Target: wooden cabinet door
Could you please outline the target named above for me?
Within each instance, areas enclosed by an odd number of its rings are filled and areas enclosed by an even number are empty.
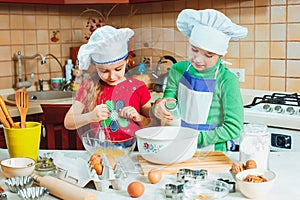
[[[8,3],[28,3],[43,4],[64,4],[64,0],[0,0],[0,4],[1,2]]]
[[[76,130],[69,130],[65,129],[64,124],[64,118],[67,112],[71,106],[71,104],[41,104],[41,106],[43,110],[43,123],[45,127],[46,131],[47,149],[53,149],[76,150],[80,150],[84,149],[81,140],[78,135]]]
[[[64,4],[108,4],[123,3],[129,3],[129,0],[84,0],[86,1],[80,0],[64,0]]]

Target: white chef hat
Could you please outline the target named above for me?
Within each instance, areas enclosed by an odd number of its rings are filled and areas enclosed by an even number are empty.
[[[229,40],[235,40],[246,37],[248,32],[247,28],[238,25],[234,23],[227,17],[222,13],[216,10],[210,9],[203,10],[184,9],[180,13],[177,19],[177,28],[186,36],[190,37],[189,42],[193,45],[207,51],[215,53],[219,55],[226,55],[227,51]]]
[[[111,26],[106,25],[95,30],[91,36],[87,44],[81,46],[78,53],[79,67],[80,70],[86,70],[89,68],[90,62],[94,62],[96,64],[104,65],[111,64],[118,61],[122,60],[126,58],[128,54],[128,43],[130,39],[134,34],[133,30],[127,28],[123,28],[117,29]]]

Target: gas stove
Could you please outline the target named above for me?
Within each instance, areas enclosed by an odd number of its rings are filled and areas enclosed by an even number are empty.
[[[266,125],[270,126],[300,130],[300,95],[296,93],[291,94],[279,93],[274,93],[270,95],[265,95],[261,97],[254,97],[254,98],[251,104],[244,106],[245,116],[245,122],[260,123],[266,124]]]
[[[252,103],[244,106],[245,123],[256,123],[263,124],[267,125],[271,134],[271,150],[278,151],[300,151],[300,95],[296,93],[289,94],[283,93],[274,93],[272,94],[264,95],[261,97],[254,97]]]

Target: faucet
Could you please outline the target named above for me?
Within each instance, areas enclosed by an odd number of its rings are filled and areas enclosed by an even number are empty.
[[[25,56],[21,55],[21,51],[18,51],[17,55],[15,55],[13,56],[13,60],[18,61],[18,81],[16,85],[17,88],[29,88],[31,85],[32,80],[34,76],[34,74],[32,71],[29,81],[23,81],[22,76],[22,59],[31,59],[35,58],[39,56],[41,57],[41,65],[46,64],[46,60],[47,56],[51,56],[52,57],[56,60],[60,67],[62,72],[62,77],[64,77],[64,69],[61,63],[58,59],[57,57],[50,53],[44,55],[40,53],[37,53],[31,56]],[[40,86],[43,84],[43,80],[41,79],[39,80],[40,90],[43,90],[43,87]]]
[[[161,64],[166,63],[168,62],[165,60],[170,60],[174,65],[177,62],[175,58],[171,56],[167,55],[166,55],[162,57],[161,57],[157,64],[156,71],[152,71],[152,76],[157,79],[156,84],[154,86],[154,90],[158,92],[163,92],[166,86],[168,75],[169,69],[171,68],[167,68],[167,72],[163,74],[161,74]]]
[[[62,73],[62,77],[66,77],[65,76],[64,68],[61,63],[58,59],[57,57],[50,53],[46,54],[46,55],[42,57],[42,61],[44,65],[46,63],[46,59],[49,55],[50,56],[56,60],[56,61],[59,65],[61,69]],[[62,91],[63,89],[63,91],[67,91],[70,87],[70,83],[65,83],[67,82],[63,83]],[[39,80],[39,89],[40,87],[39,91],[42,92],[43,90],[43,82],[46,80],[40,79]],[[49,82],[52,80],[48,80]]]
[[[39,53],[35,54],[31,56],[25,56],[21,55],[21,51],[18,51],[17,55],[15,55],[13,56],[13,60],[18,61],[18,80],[16,84],[16,87],[19,88],[29,88],[31,85],[32,80],[34,76],[34,74],[33,72],[31,73],[29,81],[23,81],[22,74],[22,59],[32,59],[37,57],[40,56],[41,58],[43,58],[43,55]],[[42,59],[41,63],[42,64],[44,64]]]
[[[42,57],[42,61],[41,61],[43,65],[44,63],[45,65],[47,56],[51,56],[52,57],[56,60],[60,67],[62,72],[62,77],[66,76],[65,75],[64,70],[64,68],[61,63],[58,59],[57,57],[50,53],[46,54],[46,55]]]
[[[152,76],[156,78],[157,80],[161,74],[161,64],[166,63],[168,62],[165,60],[169,60],[172,61],[173,65],[174,64],[177,62],[175,58],[171,56],[167,55],[163,56],[162,56],[158,62],[156,68],[156,70],[154,71],[152,71]]]

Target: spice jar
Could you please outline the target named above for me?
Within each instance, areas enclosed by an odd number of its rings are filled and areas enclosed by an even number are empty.
[[[240,137],[240,143],[239,158],[240,162],[246,163],[247,160],[253,160],[257,163],[257,168],[267,169],[269,168],[269,164],[270,142],[270,135],[268,129],[266,125],[256,124],[245,124],[244,126],[244,130],[241,132]]]
[[[165,108],[172,114],[173,118],[173,120],[171,121],[162,120],[161,125],[166,126],[180,126],[181,124],[181,119],[179,107],[177,101],[174,99],[166,99],[165,104]]]

